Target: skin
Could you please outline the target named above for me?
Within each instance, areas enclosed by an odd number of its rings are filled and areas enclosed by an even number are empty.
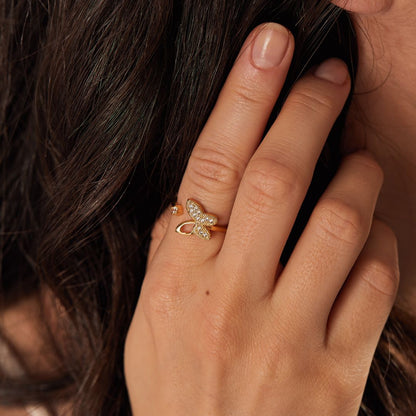
[[[134,414],[175,415],[321,414],[356,415],[377,341],[394,300],[398,282],[398,249],[401,278],[398,299],[414,309],[416,263],[412,250],[415,245],[416,216],[412,209],[416,204],[413,188],[416,178],[416,153],[414,113],[416,105],[415,59],[413,51],[416,11],[412,0],[338,0],[337,4],[353,12],[360,51],[360,62],[356,90],[344,138],[344,152],[350,153],[316,210],[286,269],[276,263],[323,141],[348,92],[348,84],[334,85],[309,75],[296,86],[296,95],[289,99],[284,112],[258,150],[258,140],[284,78],[293,49],[292,39],[283,62],[278,67],[262,70],[254,66],[250,56],[252,39],[259,29],[248,39],[193,153],[177,199],[183,203],[190,196],[202,202],[207,211],[217,214],[221,223],[230,223],[227,236],[215,232],[210,243],[180,236],[173,230],[184,218],[163,216],[154,228],[147,276],[126,344],[126,379]],[[27,356],[36,360],[31,367],[44,371],[50,369],[50,362],[39,361],[41,340],[32,325],[36,301],[31,299],[3,316],[2,327],[9,328],[26,321],[24,331],[10,331],[17,346],[32,338]],[[22,409],[8,410],[7,415],[28,414]],[[363,148],[369,149],[373,155],[354,152]]]
[[[408,310],[416,314],[416,258],[414,254],[416,243],[416,195],[414,191],[416,182],[416,125],[415,121],[416,107],[416,57],[414,49],[414,41],[416,34],[416,8],[413,0],[395,0],[387,10],[366,15],[356,14],[353,17],[357,30],[360,53],[360,63],[357,80],[356,93],[350,113],[344,140],[345,151],[367,148],[372,152],[383,169],[385,176],[385,180],[376,206],[375,215],[387,223],[394,231],[398,239],[401,279],[397,302],[405,303]]]
[[[350,84],[345,65],[339,60],[331,59],[297,83],[278,117],[259,146],[260,140],[272,107],[279,94],[292,57],[294,41],[284,28],[274,23],[256,28],[247,39],[192,153],[178,195],[178,201],[183,204],[190,197],[202,203],[207,211],[217,214],[220,224],[229,224],[226,234],[215,232],[209,242],[175,233],[175,227],[184,219],[166,214],[154,226],[146,276],[125,346],[125,365],[126,381],[134,415],[263,415],[357,415],[373,355],[384,325],[395,299],[399,282],[397,240],[390,227],[373,216],[383,179],[383,171],[371,153],[359,151],[346,156],[336,176],[318,203],[286,267],[282,268],[278,261],[312,176],[313,170],[325,140],[348,95]],[[277,45],[267,34],[276,33],[288,41],[281,45],[283,60],[274,67],[262,56],[255,60],[256,39],[266,39],[276,53]]]
[[[0,313],[0,325],[2,333],[19,352],[23,358],[21,365],[17,365],[10,358],[4,348],[0,348],[0,362],[7,363],[6,368],[9,376],[17,377],[28,370],[33,374],[43,374],[45,378],[57,376],[60,370],[59,363],[49,338],[45,330],[45,321],[56,335],[62,331],[56,321],[63,318],[63,310],[61,306],[56,304],[56,300],[48,290],[41,290],[38,294],[28,296]],[[35,406],[19,407],[13,408],[0,406],[0,415],[9,416],[27,416],[39,406]],[[71,412],[71,403],[61,403],[56,406],[58,416],[69,416]]]

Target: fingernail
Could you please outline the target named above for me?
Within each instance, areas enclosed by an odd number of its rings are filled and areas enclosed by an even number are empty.
[[[314,74],[317,77],[333,83],[341,85],[345,83],[348,77],[348,71],[344,62],[338,59],[332,58],[322,63],[315,71]]]
[[[284,27],[278,24],[270,23],[257,34],[252,50],[252,58],[255,66],[261,69],[269,69],[277,66],[282,62],[287,50],[289,39],[289,31]]]

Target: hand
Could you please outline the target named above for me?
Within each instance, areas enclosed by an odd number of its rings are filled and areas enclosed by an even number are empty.
[[[348,95],[350,82],[345,64],[333,58],[297,82],[274,123],[260,143],[269,116],[283,84],[293,54],[294,40],[287,30],[276,24],[267,24],[256,29],[247,39],[192,153],[178,193],[178,200],[183,206],[189,197],[200,202],[208,212],[218,215],[220,225],[229,223],[227,233],[213,232],[211,241],[175,234],[175,227],[186,218],[163,215],[154,228],[147,270],[140,297],[126,342],[125,355],[126,380],[134,416],[196,416],[357,415],[373,355],[384,325],[393,304],[398,284],[397,244],[393,232],[383,223],[373,218],[376,201],[383,181],[382,170],[371,155],[364,150],[345,157],[335,177],[319,201],[285,268],[279,264],[279,258],[311,180],[314,168],[327,136]],[[267,39],[269,47],[261,45]]]

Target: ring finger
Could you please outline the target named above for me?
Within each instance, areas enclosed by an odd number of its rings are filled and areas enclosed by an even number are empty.
[[[293,38],[286,28],[274,23],[268,23],[255,29],[247,39],[229,75],[212,112],[195,145],[178,192],[178,202],[184,206],[188,198],[194,199],[202,204],[206,211],[214,213],[218,218],[219,224],[227,224],[241,178],[247,164],[262,136],[271,112],[283,85],[290,64],[294,46]],[[170,247],[178,246],[180,250],[186,250],[185,244],[190,244],[194,249],[196,244],[204,244],[204,253],[209,256],[217,252],[222,242],[221,233],[214,233],[212,237],[220,243],[208,245],[193,238],[190,243],[173,232],[167,232],[167,240],[181,238],[181,244],[169,243]],[[167,228],[172,231],[177,225],[177,218],[173,220]],[[203,261],[200,250],[198,258]]]

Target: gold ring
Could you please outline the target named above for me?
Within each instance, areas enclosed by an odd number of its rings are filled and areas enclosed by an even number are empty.
[[[210,213],[206,213],[202,205],[191,199],[186,200],[186,210],[192,219],[181,223],[176,228],[176,232],[182,235],[195,235],[202,239],[207,240],[211,239],[211,231],[226,232],[228,226],[223,226],[217,225],[218,219],[216,215]],[[171,205],[171,215],[182,215],[183,211],[183,207],[179,204]],[[184,231],[183,228],[188,225],[192,225],[192,230],[188,232]]]

